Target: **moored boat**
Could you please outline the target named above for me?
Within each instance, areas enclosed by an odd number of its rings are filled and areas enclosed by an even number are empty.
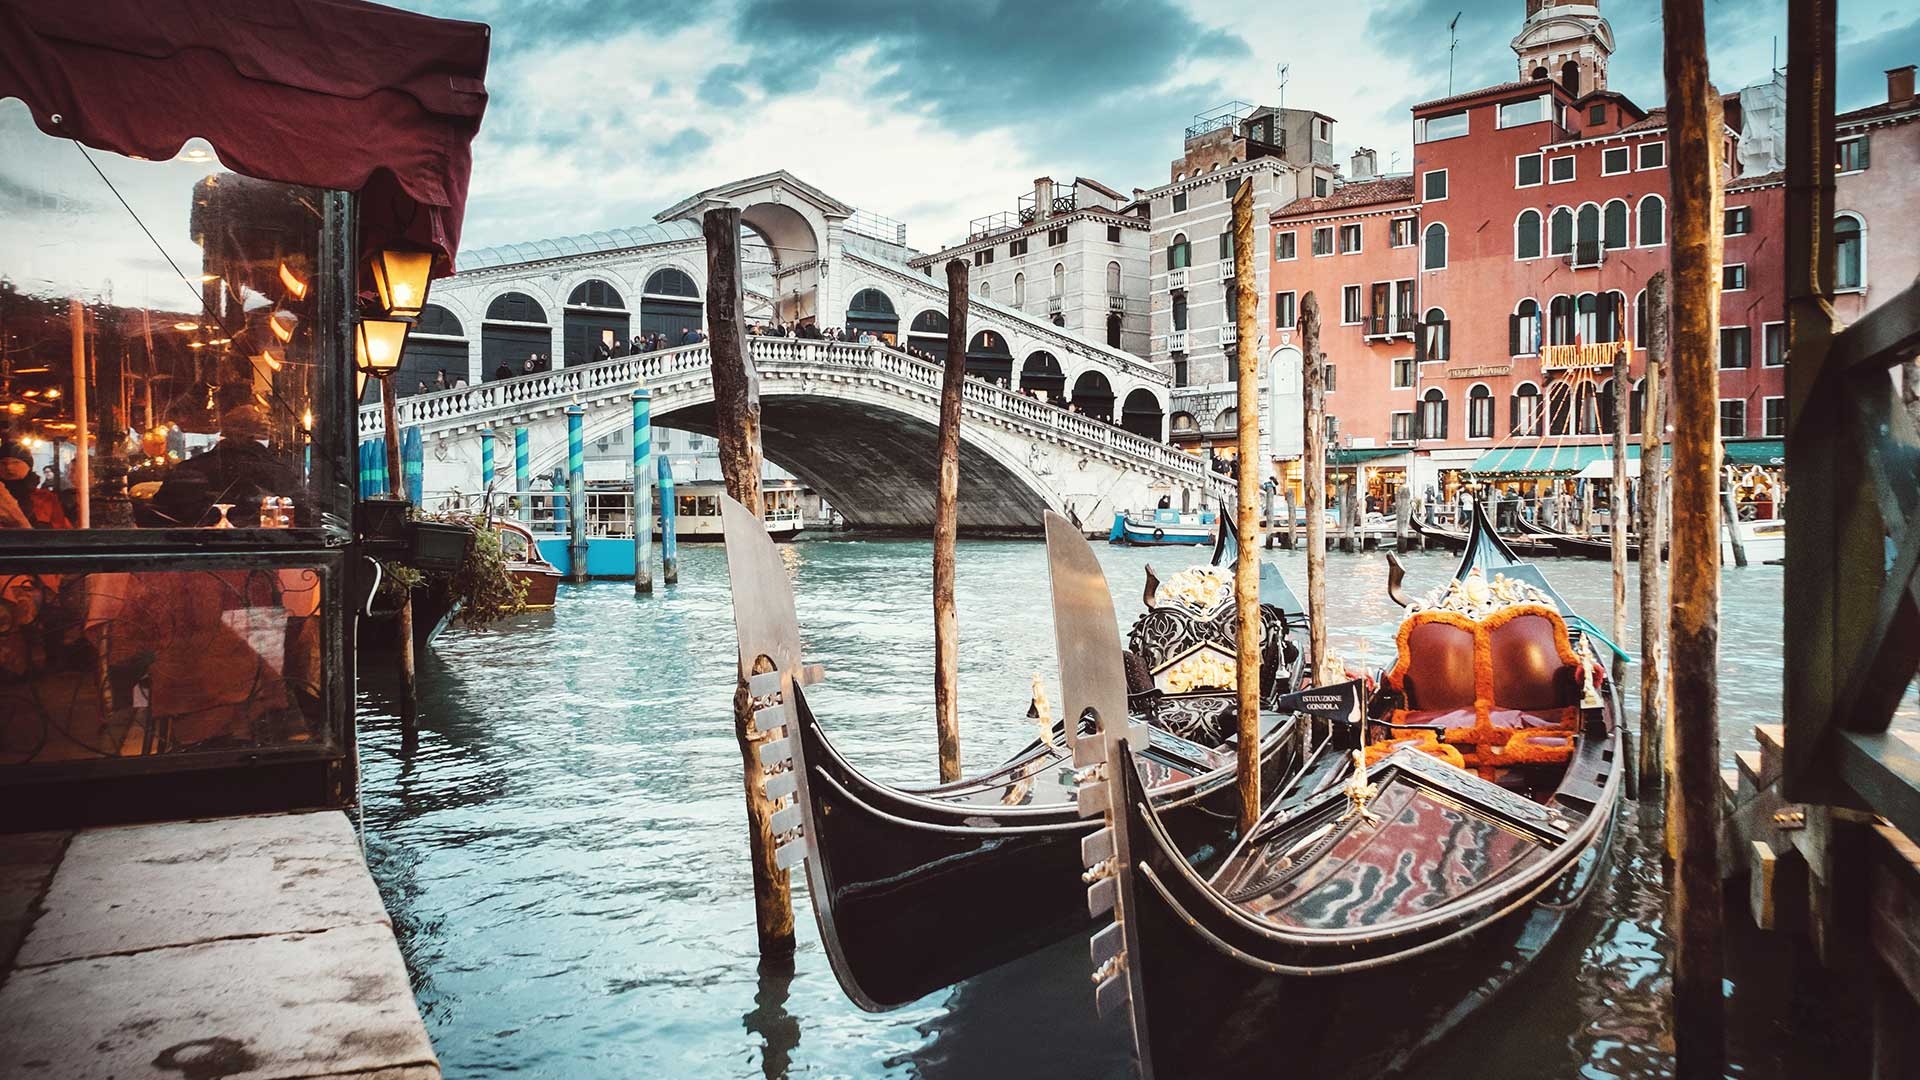
[[[1546,949],[1610,859],[1623,767],[1618,693],[1593,655],[1591,632],[1531,565],[1519,562],[1478,509],[1458,572],[1445,588],[1411,607],[1398,635],[1398,654],[1364,716],[1336,727],[1352,750],[1344,779],[1271,805],[1248,836],[1210,873],[1183,861],[1141,782],[1138,732],[1110,683],[1069,677],[1062,654],[1066,709],[1095,715],[1099,734],[1075,748],[1089,782],[1080,803],[1103,816],[1103,830],[1088,842],[1089,905],[1114,917],[1091,941],[1097,1001],[1128,1013],[1141,1077],[1215,1077],[1295,1073],[1328,1079],[1388,1074],[1449,1033]],[[1077,535],[1049,527],[1050,561],[1072,566]],[[1093,621],[1059,628],[1062,640],[1098,633]],[[1056,599],[1056,622],[1073,620]]]
[[[724,482],[712,480],[682,482],[675,489],[675,535],[679,541],[716,542],[725,539],[721,505],[727,494]],[[789,484],[765,483],[762,488],[763,519],[766,532],[776,540],[790,540],[803,532],[804,524],[800,490]],[[662,522],[656,519],[653,531],[659,536]]]
[[[1217,515],[1211,512],[1187,513],[1163,508],[1146,513],[1116,512],[1109,536],[1111,543],[1141,546],[1206,544],[1213,540],[1217,524]]]
[[[564,574],[542,555],[532,533],[519,523],[495,517],[488,522],[498,535],[509,571],[526,586],[524,605],[527,610],[550,610],[555,606],[558,584]]]
[[[810,707],[803,688],[820,674],[802,664],[791,585],[766,529],[737,502],[722,503],[743,676],[760,709],[757,725],[780,736],[762,748],[769,797],[777,800],[778,861],[783,868],[804,861],[812,906],[833,971],[849,998],[868,1011],[897,1007],[1069,935],[1088,924],[1080,880],[1081,844],[1095,826],[1079,817],[1066,724],[1037,724],[1045,733],[998,767],[961,781],[929,788],[901,788],[874,781],[840,754]],[[1154,610],[1165,628],[1142,633],[1174,651],[1161,665],[1136,658],[1142,708],[1161,722],[1139,741],[1146,786],[1181,857],[1211,864],[1232,845],[1237,797],[1234,737],[1215,738],[1217,709],[1231,706],[1229,694],[1210,712],[1190,689],[1202,669],[1172,643],[1182,635],[1207,636],[1224,615],[1179,610],[1173,604]],[[1263,713],[1260,769],[1270,790],[1297,772],[1306,748],[1298,717]],[[1300,652],[1286,636],[1289,613],[1272,604],[1262,606],[1272,664],[1270,693],[1277,697],[1296,687]],[[1127,677],[1114,626],[1111,665]]]

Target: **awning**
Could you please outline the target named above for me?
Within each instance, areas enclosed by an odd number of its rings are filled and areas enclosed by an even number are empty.
[[[0,0],[0,97],[22,98],[42,132],[107,151],[157,160],[172,159],[189,138],[204,138],[228,167],[258,179],[358,192],[363,253],[404,241],[436,250],[436,276],[452,273],[471,169],[470,145],[484,113],[490,30],[485,24],[444,20],[353,0],[198,0],[190,4],[128,0],[52,3],[41,0]]]
[[[1410,451],[1405,447],[1387,447],[1385,448],[1346,448],[1330,450],[1327,456],[1328,467],[1350,466],[1381,458],[1406,454]]]
[[[1728,465],[1775,467],[1783,467],[1785,463],[1784,454],[1784,439],[1753,439],[1749,440],[1728,441],[1723,443],[1723,462]]]
[[[1488,475],[1538,475],[1579,473],[1598,462],[1607,462],[1610,476],[1610,448],[1603,445],[1559,445],[1553,446],[1527,445],[1490,450],[1475,462],[1467,471],[1475,474]],[[1640,446],[1630,444],[1627,448],[1629,462],[1636,462],[1640,455]]]

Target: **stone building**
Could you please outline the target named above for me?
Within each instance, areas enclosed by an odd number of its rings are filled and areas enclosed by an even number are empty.
[[[1908,65],[1887,71],[1887,100],[1836,117],[1835,238],[1835,311],[1848,324],[1920,279],[1920,244],[1914,243],[1914,223],[1920,220],[1920,187],[1913,178],[1920,175],[1920,98],[1915,95],[1915,66]]]

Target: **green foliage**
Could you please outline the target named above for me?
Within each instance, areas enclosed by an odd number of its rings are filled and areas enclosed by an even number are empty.
[[[522,612],[525,608],[526,585],[511,570],[498,533],[479,518],[459,513],[416,514],[418,518],[471,527],[476,533],[460,568],[452,572],[423,572],[397,562],[383,562],[384,575],[378,596],[381,607],[396,607],[408,590],[421,586],[449,592],[459,604],[457,617],[463,625],[478,629]]]

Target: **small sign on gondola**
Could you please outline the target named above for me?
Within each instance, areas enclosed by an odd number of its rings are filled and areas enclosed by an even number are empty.
[[[1277,699],[1276,708],[1280,711],[1298,712],[1332,721],[1357,721],[1364,696],[1363,680],[1354,679],[1322,687],[1312,687],[1284,695]]]

